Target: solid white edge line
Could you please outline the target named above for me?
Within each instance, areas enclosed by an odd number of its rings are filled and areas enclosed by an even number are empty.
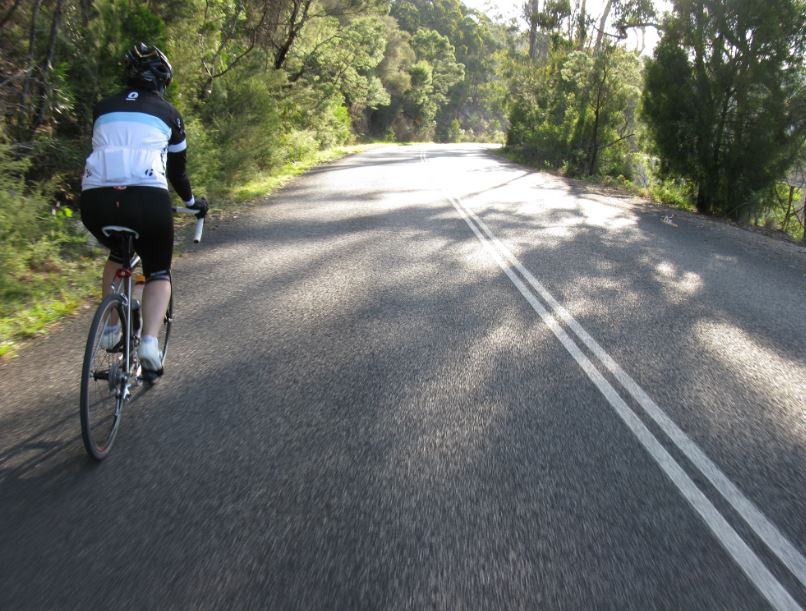
[[[473,223],[472,212],[466,210],[458,199],[450,198],[451,202],[479,240],[523,296],[580,366],[608,401],[622,420],[690,504],[699,514],[723,546],[758,590],[776,610],[800,610],[801,608],[698,487],[635,414],[556,320],[514,272],[512,267]]]
[[[700,471],[741,516],[763,542],[771,550],[802,584],[806,587],[806,559],[780,531],[738,488],[716,465],[663,411],[648,395],[605,351],[570,314],[495,236],[482,220],[471,211],[467,212],[508,261],[517,269],[548,305],[592,352],[639,404],[645,412]]]

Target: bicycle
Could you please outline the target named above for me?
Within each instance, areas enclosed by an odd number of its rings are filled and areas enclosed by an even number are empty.
[[[133,283],[140,258],[134,251],[134,241],[138,236],[137,232],[127,227],[111,225],[102,228],[104,234],[122,245],[129,263],[121,267],[116,274],[111,293],[102,300],[93,317],[86,345],[82,369],[80,401],[81,432],[85,449],[91,458],[101,461],[109,454],[117,434],[126,402],[132,397],[132,390],[142,383],[153,384],[160,375],[153,372],[144,372],[138,362],[137,350],[140,340],[141,317],[139,300],[133,291]],[[162,352],[160,367],[164,366],[173,318],[173,294],[158,336]],[[193,243],[201,241],[205,213],[198,210],[179,207],[174,212],[193,214],[197,217]],[[104,330],[117,324],[121,327],[121,338],[113,344],[104,335]]]

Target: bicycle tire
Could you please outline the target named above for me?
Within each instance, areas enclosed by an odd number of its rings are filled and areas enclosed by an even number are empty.
[[[122,335],[115,347],[106,350],[101,344],[103,331],[112,313],[117,312],[122,330],[126,329],[124,299],[120,294],[113,294],[105,297],[97,309],[90,327],[86,345],[82,370],[80,402],[81,429],[84,446],[91,458],[100,461],[106,458],[113,444],[119,428],[126,387],[126,375],[128,371],[128,363],[124,363],[125,357],[125,339]]]

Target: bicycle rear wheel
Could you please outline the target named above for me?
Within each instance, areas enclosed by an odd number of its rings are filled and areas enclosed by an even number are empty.
[[[125,361],[125,339],[122,334],[114,346],[104,346],[103,332],[112,318],[116,316],[123,331],[126,329],[123,296],[116,294],[106,296],[99,306],[93,319],[87,341],[82,369],[80,407],[82,437],[86,451],[94,459],[100,461],[108,455],[116,436],[120,422],[122,405],[126,398],[128,365]]]

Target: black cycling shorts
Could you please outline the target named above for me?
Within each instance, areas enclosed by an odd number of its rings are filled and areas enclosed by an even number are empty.
[[[124,253],[118,251],[119,246],[102,233],[102,227],[109,225],[116,225],[128,227],[138,232],[139,238],[134,241],[135,250],[141,257],[143,270],[147,280],[156,274],[158,278],[167,278],[171,267],[174,236],[172,207],[169,192],[164,189],[153,187],[128,187],[124,189],[106,188],[95,188],[82,191],[80,200],[81,220],[98,241],[110,249],[110,260],[124,264]]]

